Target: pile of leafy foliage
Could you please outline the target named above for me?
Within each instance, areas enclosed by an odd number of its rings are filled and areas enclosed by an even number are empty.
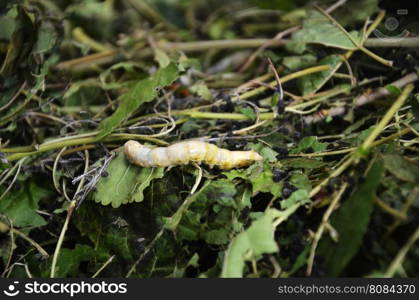
[[[418,276],[419,264],[419,165],[418,161],[419,101],[414,85],[418,80],[418,40],[412,30],[418,21],[408,15],[399,23],[400,34],[385,22],[387,16],[396,15],[391,6],[378,7],[378,0],[317,1],[318,6],[302,1],[114,0],[43,1],[3,1],[0,8],[0,263],[4,277],[279,277],[302,276]],[[227,170],[191,165],[166,168],[143,168],[129,164],[120,149],[125,140],[135,139],[152,147],[195,138],[232,150],[254,149],[265,158],[246,168]]]

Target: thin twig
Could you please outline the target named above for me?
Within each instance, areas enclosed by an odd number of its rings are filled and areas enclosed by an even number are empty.
[[[191,195],[193,195],[199,186],[200,183],[202,179],[203,172],[201,167],[196,163],[194,163],[194,165],[198,171],[198,175],[197,175],[195,183],[190,192]]]
[[[419,238],[419,227],[418,227],[415,232],[411,235],[409,239],[406,243],[401,249],[392,262],[385,273],[384,272],[384,277],[389,278],[389,277],[393,277],[396,272],[401,268],[406,255],[410,249],[416,242]]]
[[[414,84],[408,84],[404,89],[401,94],[394,103],[384,116],[377,126],[375,126],[373,130],[366,140],[364,142],[361,147],[364,151],[368,151],[371,145],[378,136],[382,131],[386,125],[390,122],[391,118],[398,112],[401,107],[406,101],[410,95],[414,88]]]
[[[67,148],[68,147],[63,147],[59,152],[56,157],[54,161],[52,173],[52,177],[54,186],[56,190],[59,194],[63,194],[62,193],[59,187],[59,183],[57,178],[56,176],[56,172],[58,164],[59,161],[61,156],[63,153]]]
[[[383,87],[379,87],[376,91],[372,93],[362,94],[356,98],[354,106],[359,107],[370,103],[374,101],[385,97],[391,95],[390,91]],[[304,117],[304,122],[307,124],[316,123],[322,121],[326,116],[334,117],[342,115],[346,113],[347,109],[344,107],[335,107],[323,112],[321,115],[317,113],[309,116]],[[410,73],[402,78],[389,84],[398,88],[402,88],[408,84],[413,83],[419,80],[419,76],[415,73]]]
[[[1,107],[0,108],[0,112],[4,111],[5,110],[9,107],[11,106],[11,105],[18,97],[26,87],[26,80],[21,86],[17,92],[14,95],[6,104]]]
[[[16,164],[18,165],[16,173],[11,182],[3,193],[1,194],[0,199],[1,201],[5,196],[10,190],[15,182],[17,178],[20,173],[21,167],[23,163],[25,160],[25,158],[23,158]],[[2,182],[4,180],[3,178]],[[7,178],[6,176],[5,178]]]
[[[72,201],[71,201],[69,206],[67,210],[67,215],[60,234],[55,250],[53,256],[51,267],[50,278],[55,278],[56,272],[56,267],[60,251],[64,240],[65,234],[68,228],[68,225],[76,205],[76,201],[74,200]]]
[[[313,267],[315,255],[318,243],[320,240],[326,227],[326,224],[328,224],[328,221],[331,215],[337,206],[343,194],[348,186],[348,184],[344,183],[339,190],[336,195],[333,199],[328,208],[324,214],[322,220],[322,222],[318,228],[313,238],[312,245],[311,244],[310,254],[307,263],[306,275],[309,276],[311,275]]]
[[[92,278],[96,278],[108,265],[112,262],[115,257],[115,255],[113,255],[98,269],[92,277]]]

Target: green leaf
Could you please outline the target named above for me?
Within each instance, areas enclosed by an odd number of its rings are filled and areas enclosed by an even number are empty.
[[[110,253],[116,253],[120,257],[126,261],[132,261],[133,259],[130,249],[131,249],[128,238],[128,233],[126,228],[118,229],[114,228],[110,228],[104,235],[99,247],[104,249]]]
[[[6,40],[10,40],[15,29],[16,22],[15,20],[15,16],[14,18],[11,16],[12,12],[16,13],[16,9],[12,9],[14,10],[9,11],[7,15],[0,16],[0,28],[3,28],[0,32],[0,39]]]
[[[5,266],[10,261],[15,250],[17,246],[16,247],[15,239],[9,238],[4,238],[1,240],[0,247],[0,257],[1,261]],[[10,230],[10,226],[9,221],[5,216],[0,215],[0,234],[3,235],[9,231]]]
[[[16,21],[14,31],[10,43],[8,47],[6,56],[0,69],[0,75],[6,77],[15,75],[14,72],[19,65],[23,64],[24,60],[27,60],[32,49],[32,47],[35,42],[36,33],[36,29],[31,17],[29,13],[22,6],[18,6],[18,14],[15,20]]]
[[[330,222],[332,226],[339,233],[339,239],[338,243],[333,242],[329,236],[321,240],[318,251],[326,260],[325,264],[327,267],[329,276],[335,277],[339,275],[358,251],[361,245],[363,237],[368,227],[368,225],[373,208],[373,202],[376,190],[384,172],[384,164],[381,160],[374,163],[366,176],[364,183],[359,186],[349,199],[345,201],[339,211],[333,215]]]
[[[138,69],[140,69],[143,67],[139,63],[133,62],[127,61],[129,62],[120,62],[113,65],[106,70],[101,73],[99,77],[101,84],[102,88],[107,90],[120,88],[128,85],[129,81],[124,80],[124,81],[120,82],[116,74],[123,72],[125,80],[127,74],[131,77],[138,77]]]
[[[308,55],[304,55],[292,56],[284,57],[282,64],[291,70],[294,70],[306,68],[314,65],[317,61],[317,57],[311,54],[306,54]]]
[[[277,10],[282,11],[289,11],[295,8],[297,4],[296,5],[296,1],[292,0],[272,0],[268,1],[264,0],[252,0],[251,2],[253,3],[260,8],[267,9]]]
[[[375,13],[378,12],[379,8],[378,4],[379,0],[351,0],[351,5],[343,5],[338,8],[333,14],[336,18],[342,24],[350,24],[352,25],[358,23],[365,22],[366,19],[370,17]]]
[[[294,168],[310,169],[314,169],[322,167],[328,164],[317,159],[314,159],[302,157],[301,158],[289,159],[282,162],[283,165],[286,166]]]
[[[268,163],[275,162],[277,166],[280,166],[276,158],[277,153],[269,147],[264,146],[261,144],[249,144],[250,148],[254,150],[264,157],[264,162],[256,163],[245,169],[235,169],[227,172],[223,172],[227,179],[232,180],[235,178],[240,178],[244,179],[248,181],[252,184],[252,194],[254,195],[260,192],[268,192],[276,197],[280,197],[283,185],[283,182],[273,182],[273,173],[271,165]]]
[[[300,189],[292,193],[290,197],[282,201],[281,202],[281,208],[283,209],[287,209],[298,203],[306,203],[310,202],[309,193],[306,189]]]
[[[295,154],[301,153],[305,150],[310,149],[314,152],[322,152],[326,149],[328,144],[326,143],[321,143],[317,141],[317,137],[315,136],[309,136],[311,137],[306,137],[302,139],[296,147],[290,151],[290,153]]]
[[[157,72],[149,77],[138,82],[125,94],[121,96],[119,108],[109,117],[103,120],[100,124],[100,132],[97,138],[101,139],[109,134],[131,116],[131,114],[143,104],[152,101],[157,95],[157,91],[161,88],[170,84],[178,78],[178,70],[175,64],[171,63],[167,67],[159,69]]]
[[[384,163],[386,170],[402,181],[405,181],[413,183],[419,183],[419,169],[418,165],[415,165],[413,161],[410,161],[398,154],[389,154],[384,156]]]
[[[257,144],[249,143],[249,148],[257,152],[263,157],[265,161],[271,162],[275,162],[277,161],[276,156],[279,154],[270,147],[265,146],[262,144],[261,143]]]
[[[297,171],[295,172],[294,172],[289,180],[290,183],[296,187],[300,189],[303,189],[309,191],[311,190],[311,184],[309,179],[306,174],[301,173]]]
[[[122,152],[120,152],[109,165],[107,169],[109,176],[101,178],[97,185],[97,190],[94,195],[94,200],[103,205],[112,205],[112,207],[116,208],[123,204],[135,202],[140,202],[144,200],[143,192],[150,184],[153,179],[162,178],[164,174],[163,168],[142,168],[129,163]]]
[[[248,118],[252,120],[255,120],[256,119],[256,115],[253,109],[252,109],[248,107],[241,107],[240,106],[239,111]]]
[[[397,96],[401,94],[401,89],[396,86],[390,84],[384,87],[393,95]]]
[[[211,92],[207,86],[204,82],[200,82],[195,84],[189,88],[191,92],[199,96],[208,101],[209,101],[213,100],[213,96]]]
[[[228,180],[223,179],[210,182],[204,190],[200,192],[195,201],[188,206],[184,204],[180,207],[187,208],[178,210],[172,217],[165,219],[171,222],[178,222],[175,220],[180,220],[179,224],[176,228],[176,235],[179,240],[194,240],[203,239],[209,244],[222,245],[226,244],[231,240],[231,236],[241,230],[242,225],[238,220],[242,208],[247,205],[246,200],[241,198],[246,196],[239,195],[235,197],[237,193],[236,184]]]
[[[232,278],[242,277],[245,261],[254,258],[258,258],[261,254],[268,253],[274,253],[278,251],[278,246],[274,238],[274,220],[278,217],[280,212],[274,209],[268,209],[261,217],[254,221],[250,227],[245,231],[236,236],[231,243],[225,255],[221,277],[227,278],[234,277]]]
[[[231,228],[220,228],[216,229],[210,230],[204,233],[205,239],[206,242],[210,244],[221,245],[228,243],[230,240]]]
[[[170,63],[170,59],[168,55],[162,50],[158,48],[157,48],[154,50],[155,54],[155,59],[159,64],[160,67],[163,68],[167,67]]]
[[[375,126],[371,126],[371,127],[364,130],[359,133],[356,137],[354,141],[353,147],[354,146],[358,146],[362,144],[370,135],[373,130],[374,130]]]
[[[273,93],[272,97],[271,98],[271,107],[276,107],[279,102],[280,98],[280,97],[279,93]]]
[[[40,55],[44,54],[49,51],[56,45],[57,41],[57,33],[55,28],[52,23],[46,22],[42,22],[40,27],[38,31],[38,34],[37,39],[32,52],[36,55]]]
[[[84,245],[78,245],[73,249],[62,248],[58,257],[56,268],[56,277],[60,278],[70,276],[79,276],[81,275],[79,271],[79,266],[82,261],[88,261],[95,255],[95,250],[88,246]]]
[[[310,247],[308,246],[307,245],[301,253],[300,253],[295,261],[295,262],[291,268],[291,270],[287,272],[288,274],[288,276],[290,276],[296,272],[305,265],[310,252]]]
[[[259,192],[268,192],[275,196],[276,197],[280,197],[282,194],[283,183],[281,182],[274,182],[273,179],[273,173],[271,168],[267,167],[255,177],[251,177],[250,180],[252,184],[252,191],[253,195],[255,195]]]
[[[236,185],[232,182],[226,180],[220,179],[222,180],[213,181],[203,193],[199,196],[198,201],[208,201],[211,199],[216,202],[224,206],[235,207],[236,205],[233,198],[236,193]]]
[[[292,38],[293,41],[299,43],[310,43],[321,44],[329,47],[333,47],[342,49],[353,50],[357,49],[358,45],[354,44],[352,40],[338,27],[328,18],[320,12],[316,10],[311,10],[307,18],[304,20],[302,29],[295,33]],[[355,41],[359,42],[358,32],[353,32],[349,33]]]
[[[300,78],[297,83],[300,91],[303,95],[307,95],[313,93],[314,93],[324,86],[338,69],[342,66],[343,60],[341,56],[337,55],[331,55],[324,58],[320,61],[318,65],[322,66],[323,65],[328,65],[330,68],[327,70],[307,75]]]
[[[12,222],[14,226],[19,227],[29,226],[34,227],[39,227],[46,224],[45,220],[35,211],[40,207],[38,205],[39,201],[51,195],[51,191],[38,186],[33,182],[20,183],[24,186],[16,191],[10,191],[0,202],[0,212],[8,217]],[[4,189],[0,188],[0,193],[1,195]]]
[[[66,91],[63,97],[67,106],[84,106],[88,107],[90,105],[99,104],[99,102],[95,100],[101,95],[100,88],[100,83],[95,79],[85,79],[87,80],[77,81],[71,84],[70,88]]]

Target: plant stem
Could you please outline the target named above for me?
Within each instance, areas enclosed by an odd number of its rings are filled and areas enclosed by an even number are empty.
[[[360,46],[359,49],[360,50],[373,59],[383,64],[384,65],[389,66],[389,67],[393,66],[393,61],[390,61],[383,58],[377,55],[366,48],[362,46]]]
[[[409,97],[414,88],[414,84],[408,84],[403,90],[401,94],[379,123],[373,130],[366,140],[364,142],[361,147],[361,151],[368,151],[374,141],[384,129],[385,127]]]
[[[282,84],[288,81],[311,74],[320,72],[325,71],[330,69],[330,66],[326,65],[321,65],[319,66],[311,67],[285,76],[280,79],[280,83]],[[265,86],[260,87],[252,90],[248,92],[244,93],[239,96],[234,97],[233,96],[232,101],[243,100],[252,97],[261,93],[267,90],[269,88]],[[275,80],[267,84],[272,87],[276,87],[277,85],[277,81]]]
[[[416,229],[416,230],[411,236],[407,242],[399,252],[388,268],[384,275],[386,278],[393,277],[394,275],[401,266],[406,255],[410,249],[415,243],[419,238],[419,228]]]
[[[333,172],[324,180],[314,188],[311,191],[309,195],[311,199],[313,197],[325,186],[326,186],[331,179],[341,175],[355,160],[355,156],[353,155],[351,155],[342,165]]]
[[[188,208],[198,197],[210,184],[212,180],[207,180],[204,184],[199,191],[194,194],[189,196],[172,216],[168,218],[167,217],[168,221],[164,226],[164,228],[174,232],[175,231],[183,216],[185,212]]]
[[[344,183],[333,199],[331,203],[324,214],[322,220],[322,222],[315,234],[313,239],[308,260],[307,265],[306,275],[309,276],[311,275],[315,257],[315,255],[318,243],[320,240],[322,236],[327,224],[330,217],[337,205],[348,185],[347,183]]]
[[[407,37],[403,38],[370,38],[366,40],[364,45],[367,47],[374,48],[398,47],[401,48],[419,48],[419,37]]]
[[[84,32],[83,28],[79,27],[77,27],[73,29],[72,33],[74,38],[78,41],[88,46],[92,49],[98,52],[106,52],[111,50],[113,50],[109,48],[94,40]]]
[[[186,115],[192,118],[205,119],[219,119],[238,120],[250,120],[250,118],[243,114],[239,113],[216,113],[210,112],[190,111],[185,111],[177,113],[181,115]],[[261,120],[269,120],[274,118],[274,113],[270,112],[268,113],[260,113],[260,116],[259,114]]]
[[[287,156],[291,157],[317,157],[328,156],[345,154],[353,152],[359,148],[356,147],[352,147],[350,148],[325,152],[310,153],[290,154]],[[370,147],[376,147],[389,141],[393,140],[398,137],[402,136],[412,131],[411,130],[410,128],[405,128],[405,129],[383,138],[379,140],[372,143]]]
[[[32,151],[18,153],[12,154],[6,157],[8,161],[14,161],[27,156],[39,154],[48,151],[62,148],[66,146],[73,146],[87,144],[91,144],[101,142],[107,142],[121,140],[136,139],[148,141],[161,145],[167,145],[168,143],[161,140],[143,135],[123,133],[118,133],[112,134],[100,141],[96,136],[97,132],[90,132],[92,133],[78,135],[64,138],[61,138],[49,141],[36,147],[30,146],[27,148]],[[17,152],[12,148],[1,149],[4,152]]]
[[[5,233],[9,231],[10,231],[19,236],[28,242],[37,249],[40,254],[45,257],[48,257],[49,255],[39,244],[22,232],[15,228],[12,228],[8,225],[0,221],[0,233]]]
[[[70,202],[70,205],[67,210],[67,215],[60,234],[54,253],[51,268],[50,278],[55,278],[56,265],[63,241],[64,241],[64,237],[66,232],[68,228],[68,225],[75,207],[76,205],[76,201],[74,200]]]

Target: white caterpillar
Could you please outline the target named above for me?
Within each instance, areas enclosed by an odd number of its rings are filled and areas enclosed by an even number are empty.
[[[253,151],[231,151],[219,148],[215,145],[199,141],[188,141],[176,143],[167,147],[149,148],[135,141],[130,140],[125,143],[124,148],[124,152],[127,158],[132,163],[144,167],[164,167],[187,164],[194,162],[199,164],[204,163],[212,167],[215,165],[222,169],[227,169],[243,167],[251,164],[255,161],[262,160],[262,156]]]

